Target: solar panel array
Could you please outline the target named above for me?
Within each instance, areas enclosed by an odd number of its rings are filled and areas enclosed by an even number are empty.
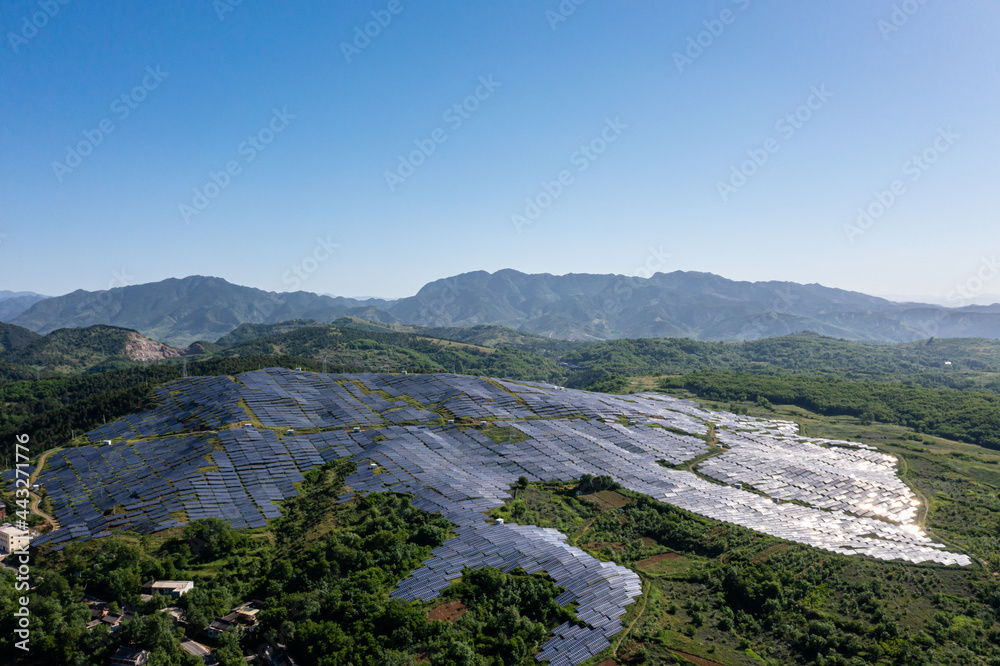
[[[245,412],[238,404],[239,394],[237,385],[226,377],[191,377],[170,383],[154,391],[161,405],[156,409],[129,416],[124,419],[98,428],[87,434],[93,441],[162,436],[189,430],[211,430],[248,418]]]
[[[105,535],[116,529],[132,529],[144,533],[184,524],[188,520],[215,517],[225,519],[235,528],[264,527],[267,520],[281,515],[276,502],[297,495],[293,484],[303,479],[301,472],[363,450],[356,442],[346,445],[343,433],[319,433],[309,436],[280,439],[272,431],[249,428],[220,431],[215,447],[206,437],[173,437],[67,450],[55,454],[39,479],[53,498],[55,517],[63,528],[33,540],[34,545],[45,543],[63,544],[72,539],[84,540]],[[170,517],[176,512],[187,520]]]
[[[226,518],[234,527],[259,527],[280,514],[279,501],[296,495],[295,485],[309,469],[340,458],[352,458],[356,471],[345,480],[350,490],[339,501],[370,492],[409,492],[414,506],[446,516],[457,528],[457,536],[436,549],[425,565],[399,584],[394,597],[431,600],[467,567],[485,566],[547,572],[566,589],[559,603],[578,603],[578,615],[588,626],[561,625],[538,657],[556,664],[577,664],[605,648],[640,589],[637,575],[568,545],[560,533],[532,526],[490,524],[484,513],[506,501],[518,476],[544,481],[577,479],[583,474],[608,474],[627,488],[703,515],[835,552],[918,562],[969,565],[969,557],[945,551],[913,523],[919,502],[896,475],[894,459],[861,444],[801,437],[793,422],[769,421],[705,410],[689,402],[658,394],[616,396],[564,389],[553,385],[449,375],[321,374],[269,369],[227,378],[192,378],[173,382],[160,391],[161,406],[89,432],[92,439],[125,439],[110,446],[71,449],[54,454],[39,480],[49,491],[61,529],[35,540],[34,544],[93,538],[121,528],[149,532],[208,517]],[[494,442],[481,429],[444,424],[448,416],[485,420],[523,433],[523,441]],[[685,463],[710,450],[704,438],[711,424],[726,450],[701,462],[697,474],[664,466]],[[734,483],[751,484],[758,492],[734,488]],[[806,503],[775,503],[769,496]],[[247,426],[251,417],[264,428]]]
[[[384,422],[380,417],[336,380],[340,376],[297,372],[280,369],[274,369],[267,371],[253,371],[238,376],[243,385],[240,394],[263,425],[273,427],[312,428],[341,427],[349,425],[379,425]]]
[[[506,571],[521,568],[530,573],[545,571],[556,583],[567,589],[555,600],[561,605],[576,601],[578,605],[577,617],[587,623],[586,627],[565,623],[555,630],[555,636],[544,644],[537,658],[550,660],[552,665],[577,664],[609,647],[609,639],[622,630],[620,618],[627,612],[626,606],[641,594],[641,581],[635,572],[610,562],[601,562],[565,542],[567,537],[557,530],[530,526],[501,524],[461,527],[457,536],[433,551],[433,556],[424,566],[400,584],[392,596],[408,600],[434,598],[466,569],[490,566]]]
[[[871,450],[853,447],[847,442],[768,435],[761,432],[741,432],[719,431],[719,439],[732,449],[721,455],[707,459],[697,468],[701,473],[724,482],[750,484],[756,489],[779,499],[802,501],[817,507],[843,510],[863,516],[877,516],[907,525],[915,520],[920,502],[914,493],[896,474],[896,458]]]
[[[622,417],[679,429],[692,434],[703,435],[708,434],[708,426],[703,419],[709,418],[713,413],[701,409],[689,401],[658,394],[647,394],[623,396],[579,391],[537,382],[517,382],[504,380],[496,382],[523,400],[536,413],[543,416],[568,416],[581,414],[589,418],[614,421]]]
[[[197,466],[206,464],[204,456],[213,448],[202,438],[185,436],[98,447],[84,447],[60,451],[53,455],[38,481],[46,489],[53,501],[53,514],[63,528],[32,540],[33,545],[49,542],[62,544],[73,539],[83,540],[109,534],[112,530],[131,529],[144,534],[180,524],[169,514],[182,510],[186,498],[193,491],[188,480]]]

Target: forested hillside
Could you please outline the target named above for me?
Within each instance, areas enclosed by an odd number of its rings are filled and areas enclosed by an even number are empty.
[[[755,401],[764,405],[775,404],[797,405],[824,415],[847,415],[857,417],[862,424],[869,424],[875,421],[906,426],[916,431],[1000,450],[1000,394],[972,391],[961,391],[869,382],[854,382],[840,379],[799,376],[782,377],[720,371],[703,371],[664,379],[661,384],[662,389],[684,388],[706,399],[725,402],[742,401]]]
[[[318,325],[300,327],[290,331],[253,339],[226,348],[218,353],[221,357],[279,353],[316,359],[326,358],[329,363],[344,365],[356,365],[378,370],[444,371],[526,379],[549,380],[558,378],[562,373],[554,360],[511,347],[495,348],[412,334],[347,327]]]
[[[6,355],[16,351],[43,337],[25,328],[11,324],[0,322],[0,353]]]
[[[591,344],[565,354],[561,360],[580,371],[591,371],[597,379],[600,374],[629,376],[674,374],[706,369],[726,369],[769,374],[795,373],[836,376],[850,378],[893,378],[900,375],[919,375],[938,372],[944,377],[957,377],[970,372],[1000,372],[1000,341],[988,339],[948,339],[934,338],[911,343],[883,344],[861,343],[804,333],[794,335],[744,342],[725,343],[696,341],[688,339],[625,339]]]

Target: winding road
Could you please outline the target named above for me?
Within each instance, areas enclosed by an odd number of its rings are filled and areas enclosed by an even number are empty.
[[[50,526],[53,531],[59,529],[59,525],[55,518],[46,513],[39,508],[41,496],[30,489],[32,487],[43,468],[49,456],[61,450],[60,448],[54,448],[44,452],[39,456],[38,463],[29,478],[29,495],[32,499],[30,506],[30,510],[44,519]]]

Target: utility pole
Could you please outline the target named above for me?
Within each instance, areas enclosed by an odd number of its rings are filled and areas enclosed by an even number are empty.
[[[188,377],[187,368],[187,361],[186,357],[182,359],[183,367],[183,377],[186,378]]]

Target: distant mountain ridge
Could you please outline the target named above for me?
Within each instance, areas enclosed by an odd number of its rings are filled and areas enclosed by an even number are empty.
[[[530,275],[505,269],[492,274],[481,271],[428,283],[415,296],[394,302],[388,312],[409,324],[432,326],[466,326],[496,324],[536,334],[567,339],[605,339],[651,337],[688,337],[699,340],[732,341],[777,337],[808,329],[827,336],[864,341],[899,342],[935,337],[977,337],[1000,338],[1000,306],[972,306],[954,309],[922,304],[901,304],[856,292],[789,282],[738,282],[707,273],[686,272],[658,273],[647,279],[611,275],[571,274],[562,276]]]
[[[16,317],[38,302],[46,299],[50,297],[32,292],[27,292],[23,291],[19,292],[0,290],[0,322],[4,322],[9,321]]]
[[[716,341],[752,340],[810,330],[826,336],[862,341],[905,342],[933,337],[963,337],[1000,338],[1000,304],[954,308],[914,303],[898,303],[869,295],[814,284],[733,281],[710,273],[686,272],[658,273],[648,278],[590,274],[527,274],[508,269],[492,273],[477,271],[427,283],[413,296],[394,300],[333,297],[306,292],[276,293],[232,284],[220,278],[196,276],[97,292],[80,291],[39,301],[13,319],[12,323],[43,334],[61,328],[106,324],[136,329],[147,337],[180,347],[197,340],[215,340],[244,324],[272,324],[294,320],[332,321],[343,316],[383,323],[439,327],[502,326],[527,333],[568,340],[598,340],[647,337],[680,337]]]
[[[301,291],[281,294],[233,284],[216,277],[193,276],[96,292],[78,290],[66,295],[38,302],[11,322],[42,334],[65,327],[84,327],[103,324],[135,329],[150,338],[176,346],[185,346],[197,340],[214,340],[244,323],[270,323],[298,319],[328,320],[335,317],[357,314],[370,319],[381,315],[394,322],[391,315],[381,313],[377,306],[383,302],[328,297]]]

